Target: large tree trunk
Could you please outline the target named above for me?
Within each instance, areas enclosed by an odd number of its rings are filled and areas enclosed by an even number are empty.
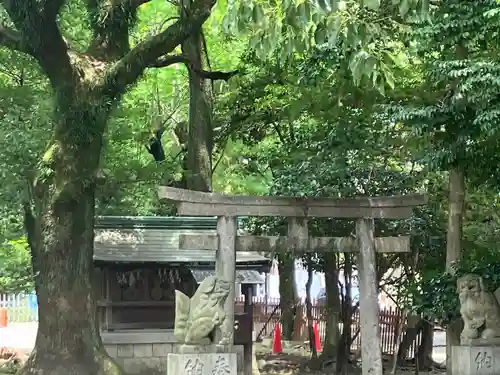
[[[282,328],[282,337],[287,340],[292,340],[295,323],[296,314],[297,310],[298,296],[297,288],[295,280],[295,259],[287,254],[279,254],[278,257],[279,281],[280,303]]]
[[[118,1],[93,0],[83,2],[89,21],[91,40],[86,52],[72,50],[58,26],[64,1],[2,2],[3,7],[15,29],[0,27],[0,46],[29,55],[35,59],[48,79],[54,92],[54,129],[50,146],[40,162],[31,187],[31,202],[25,206],[27,232],[32,253],[36,288],[39,304],[39,326],[35,349],[20,374],[81,375],[119,374],[121,370],[105,352],[98,330],[92,278],[94,274],[93,255],[93,232],[96,180],[104,133],[110,112],[129,88],[137,82],[147,68],[167,66],[160,59],[170,54],[193,33],[199,33],[202,25],[209,18],[214,0],[196,0],[191,2],[190,14],[130,48],[128,31],[134,27],[138,7],[148,1]]]
[[[463,215],[465,200],[465,175],[463,170],[459,167],[455,166],[450,169],[449,174],[449,202],[448,223],[446,253],[446,270],[453,273],[453,265],[459,261],[461,256],[461,245],[462,231]],[[460,344],[460,334],[461,322],[459,319],[449,324],[446,329],[446,357],[447,373],[451,375],[452,361],[452,356],[451,347]]]
[[[32,187],[32,203],[25,206],[26,226],[32,255],[36,289],[39,303],[39,321],[35,349],[20,374],[83,375],[122,373],[119,366],[107,355],[99,334],[93,286],[94,265],[93,258],[96,175],[99,163],[103,134],[107,112],[101,112],[102,116],[97,116],[101,108],[84,109],[58,104],[54,136],[51,144],[43,159]],[[82,126],[81,121],[85,121],[89,133],[83,134],[76,132]],[[75,101],[93,100],[82,97]]]
[[[339,319],[341,311],[341,305],[339,289],[339,282],[337,264],[337,254],[332,252],[324,255],[324,265],[323,269],[325,277],[326,307],[323,313],[326,320],[326,329],[325,340],[321,356],[323,361],[328,360],[335,360],[337,354],[340,337],[339,324],[340,323]]]

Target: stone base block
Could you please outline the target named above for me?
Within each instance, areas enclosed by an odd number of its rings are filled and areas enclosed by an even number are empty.
[[[234,351],[228,346],[221,345],[215,344],[201,345],[181,344],[176,344],[174,349],[174,353],[181,354],[190,354],[213,353],[230,353]]]
[[[461,338],[461,343],[459,343],[463,346],[500,346],[500,340],[499,336],[494,338],[484,339],[480,338],[474,339],[467,339]]]
[[[167,374],[170,375],[174,374],[199,375],[237,375],[237,358],[236,353],[189,353],[179,354],[169,353],[167,359]]]
[[[452,367],[452,375],[496,375],[500,374],[500,346],[487,345],[475,346],[461,346],[452,346],[452,356],[453,360]]]

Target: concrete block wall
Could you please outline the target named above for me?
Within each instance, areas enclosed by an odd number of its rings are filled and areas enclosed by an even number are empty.
[[[105,343],[105,347],[109,355],[115,359],[119,364],[123,366],[124,370],[131,374],[140,375],[167,375],[167,357],[168,353],[178,353],[180,345],[175,343],[145,343],[144,342],[131,344],[125,343],[119,343],[113,344]],[[234,347],[234,350],[237,354],[237,366],[238,374],[243,374],[243,346],[239,345]]]

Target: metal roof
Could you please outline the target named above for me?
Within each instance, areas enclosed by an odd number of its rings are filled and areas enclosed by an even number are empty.
[[[201,217],[179,216],[98,216],[95,220],[95,229],[132,229],[136,228],[149,229],[188,229],[192,230],[197,229],[211,229],[216,230],[217,224],[217,217]],[[238,217],[238,221],[240,224],[246,217]]]
[[[258,272],[253,270],[236,270],[236,281],[241,284],[264,284],[265,280],[263,276]],[[199,283],[209,276],[215,275],[215,271],[209,271],[203,270],[191,269],[193,275],[197,282]]]
[[[167,217],[163,216],[98,216],[95,220],[95,229],[133,229],[137,228],[148,229],[211,229],[215,230],[217,225],[217,221],[216,217],[191,217],[171,216]]]
[[[95,230],[94,260],[111,263],[144,263],[149,262],[177,264],[188,263],[195,267],[212,269],[215,262],[215,251],[205,250],[179,250],[179,234],[215,234],[216,230],[200,229],[195,230],[185,229],[149,229],[145,228],[119,229],[99,229],[98,226]],[[247,268],[269,267],[270,259],[256,252],[237,252],[237,268]]]

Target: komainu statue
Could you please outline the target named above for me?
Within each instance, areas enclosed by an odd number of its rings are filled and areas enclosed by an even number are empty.
[[[500,307],[498,302],[494,295],[485,289],[482,278],[479,275],[469,274],[462,277],[457,280],[457,292],[459,296],[460,304],[460,312],[464,322],[464,328],[461,334],[461,341],[463,342],[468,340],[480,338],[486,340],[500,337]]]
[[[175,315],[174,336],[179,343],[194,345],[199,345],[211,343],[210,337],[213,333],[214,329],[222,324],[226,318],[224,308],[224,304],[230,290],[230,283],[214,276],[208,276],[200,285],[191,299],[179,290],[175,290]],[[218,344],[228,344],[230,339],[223,336]]]

